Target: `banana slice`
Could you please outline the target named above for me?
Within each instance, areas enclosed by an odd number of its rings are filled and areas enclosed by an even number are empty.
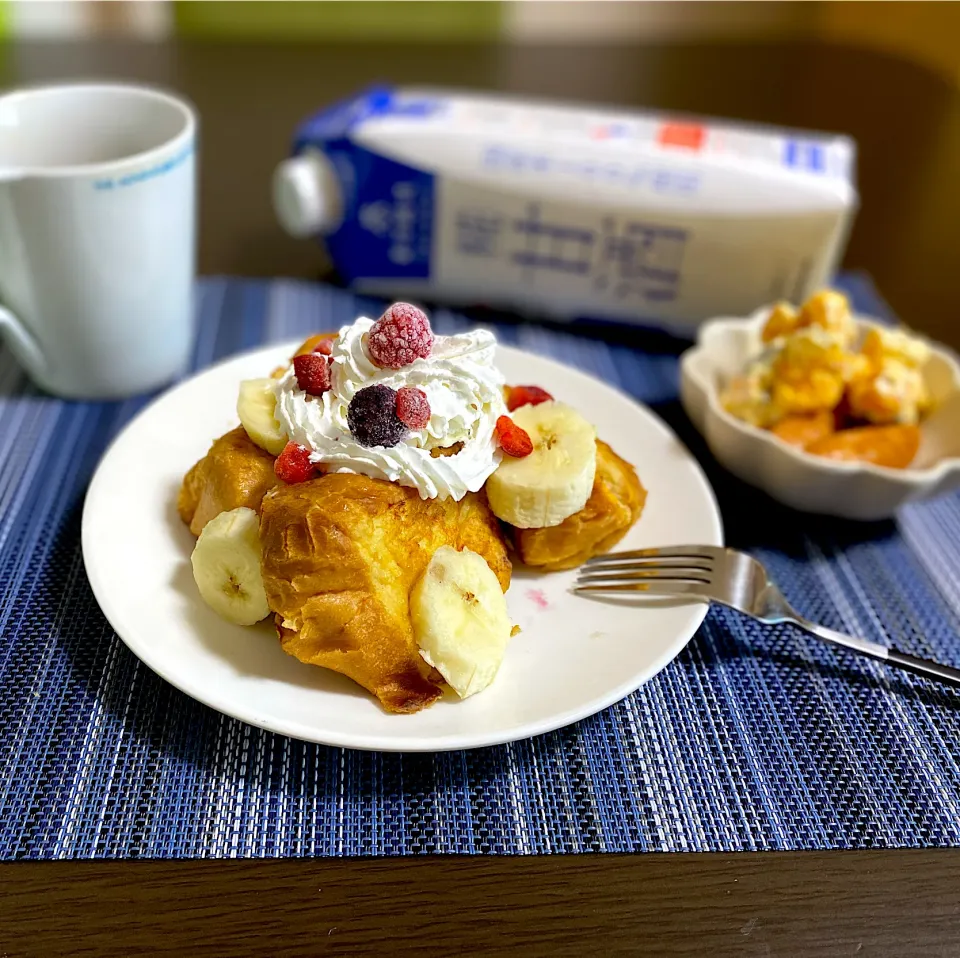
[[[272,455],[278,455],[286,445],[287,439],[274,415],[276,403],[275,380],[271,378],[260,378],[241,381],[237,405],[237,413],[245,430],[252,441]]]
[[[479,692],[493,682],[501,663],[512,631],[505,598],[495,574],[481,556],[469,550],[458,551],[449,546],[440,546],[411,593],[410,609],[415,638],[425,661],[438,670],[462,699]]]
[[[594,427],[576,411],[563,403],[549,401],[535,405],[526,405],[515,410],[512,415],[514,422],[528,432],[534,445],[533,453],[523,458],[514,458],[504,455],[502,462],[485,484],[490,507],[498,518],[518,528],[542,528],[556,526],[583,508],[592,492],[596,468],[596,433]]]
[[[194,576],[200,594],[210,607],[227,621],[241,625],[251,625],[265,618],[270,612],[262,579],[259,531],[259,519],[255,511],[246,507],[240,507],[220,514],[206,524],[199,537],[191,557]]]

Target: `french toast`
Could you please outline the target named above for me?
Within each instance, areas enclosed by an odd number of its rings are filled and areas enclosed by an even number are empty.
[[[180,517],[194,535],[198,536],[206,524],[222,512],[241,507],[249,507],[258,512],[263,495],[278,482],[274,469],[274,458],[251,440],[241,425],[214,441],[205,457],[197,462],[186,474],[179,492],[177,506]]]
[[[568,569],[614,546],[641,514],[647,496],[633,468],[596,437],[595,428],[576,411],[535,386],[505,388],[494,362],[495,338],[486,330],[435,338],[425,313],[409,304],[394,304],[375,322],[363,316],[339,332],[309,337],[288,364],[265,378],[242,381],[236,409],[242,425],[220,437],[184,477],[177,501],[179,514],[199,541],[191,559],[200,594],[225,619],[243,625],[272,615],[282,649],[299,660],[344,674],[372,693],[388,713],[415,713],[441,697],[445,683],[463,698],[481,691],[494,679],[514,630],[505,597],[512,576],[505,529],[524,564],[545,571]]]
[[[422,500],[414,489],[358,475],[336,474],[293,485],[280,485],[264,497],[261,509],[262,569],[267,596],[284,650],[302,661],[342,672],[377,696],[383,707],[389,712],[413,712],[427,706],[441,694],[440,677],[421,659],[408,612],[410,593],[437,549],[444,545],[474,551],[485,559],[505,592],[509,585],[511,568],[503,537],[482,493],[469,494],[461,500]]]
[[[619,456],[604,442],[597,440],[597,468],[592,492],[584,508],[554,527],[514,530],[514,546],[524,564],[546,571],[559,571],[576,567],[592,557],[610,550],[639,518],[646,500],[646,491],[641,484],[633,467]]]

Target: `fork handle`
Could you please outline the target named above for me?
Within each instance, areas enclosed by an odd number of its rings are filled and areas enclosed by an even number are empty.
[[[895,665],[904,670],[960,688],[960,670],[937,662],[897,651],[896,649],[890,649],[885,661],[889,664]]]
[[[924,677],[942,682],[960,688],[960,670],[937,662],[908,654],[865,639],[853,637],[816,624],[797,616],[793,622],[805,631],[833,645],[838,646]]]

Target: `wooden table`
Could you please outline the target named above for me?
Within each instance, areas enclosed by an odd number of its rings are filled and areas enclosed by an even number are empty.
[[[157,953],[254,955],[305,954],[485,954],[516,949],[531,954],[891,955],[901,958],[958,954],[960,855],[953,850],[717,855],[603,855],[531,858],[193,862],[20,863],[0,865],[0,956]],[[320,276],[326,265],[314,245],[287,238],[276,225],[269,203],[269,177],[302,115],[373,80],[456,85],[706,113],[853,133],[860,144],[861,209],[845,265],[868,269],[897,312],[911,325],[960,346],[956,265],[960,223],[960,95],[943,80],[905,63],[853,49],[790,44],[588,48],[480,46],[283,46],[223,44],[74,44],[18,44],[0,50],[0,76],[5,86],[59,79],[116,77],[168,85],[192,97],[202,117],[201,270],[206,273]]]

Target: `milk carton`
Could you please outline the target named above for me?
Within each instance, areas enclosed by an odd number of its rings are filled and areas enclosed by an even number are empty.
[[[848,137],[723,122],[430,89],[375,88],[314,115],[297,130],[292,157],[278,167],[274,182],[275,209],[291,234],[322,236],[339,273],[357,290],[394,298],[423,299],[461,305],[481,304],[563,319],[586,317],[687,329],[711,315],[742,315],[778,297],[798,302],[831,278],[842,253],[858,201],[854,181],[855,145]]]

